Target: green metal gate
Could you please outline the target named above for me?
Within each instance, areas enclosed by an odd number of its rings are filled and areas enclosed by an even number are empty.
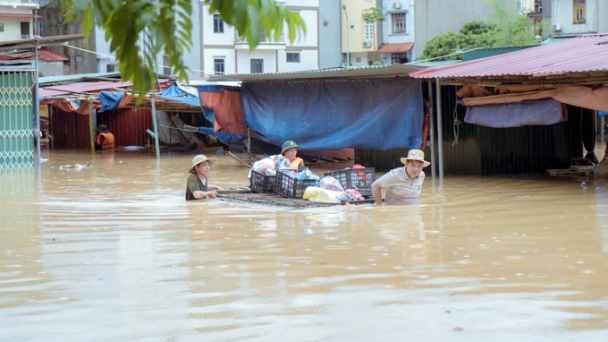
[[[12,169],[32,167],[34,163],[33,111],[32,102],[32,81],[34,74],[30,72],[21,71],[17,72],[6,71],[0,71],[0,169]]]

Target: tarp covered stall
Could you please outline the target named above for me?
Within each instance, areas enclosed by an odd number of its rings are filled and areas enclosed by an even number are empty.
[[[407,147],[418,148],[422,144],[423,111],[421,81],[398,78],[394,79],[324,79],[289,81],[278,81],[247,83],[242,85],[243,115],[249,127],[257,132],[264,141],[279,145],[286,140],[295,140],[304,149],[340,149],[349,147],[382,150]]]
[[[543,99],[534,101],[526,101],[518,103],[498,104],[483,105],[468,107],[464,121],[465,123],[497,128],[539,125],[550,125],[567,120],[567,113],[560,102],[553,99]]]
[[[239,87],[216,85],[197,85],[201,104],[213,110],[214,112],[214,132],[222,131],[222,132],[235,134],[245,136],[247,135],[247,128],[244,124],[244,120],[241,108],[241,92]]]

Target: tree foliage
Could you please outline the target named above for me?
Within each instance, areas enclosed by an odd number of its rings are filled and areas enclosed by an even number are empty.
[[[169,65],[180,80],[186,81],[188,76],[183,57],[184,53],[190,51],[192,47],[191,33],[193,28],[191,0],[62,0],[62,9],[68,21],[81,17],[83,33],[88,37],[95,22],[105,30],[105,38],[110,44],[110,51],[115,54],[121,78],[133,82],[133,92],[142,95],[153,89],[156,78],[155,65],[156,56],[162,52],[168,59]],[[234,27],[239,35],[246,38],[251,49],[258,45],[263,34],[277,41],[283,33],[283,24],[287,25],[289,41],[293,43],[298,34],[306,34],[306,27],[300,15],[287,9],[273,0],[202,0],[205,4],[209,4],[209,13],[218,13],[225,23]]]
[[[458,34],[452,31],[436,36],[429,41],[419,59],[424,60],[428,59],[447,60],[453,60],[462,58],[460,54],[454,52],[480,48],[532,45],[537,43],[534,38],[534,26],[527,16],[518,14],[516,8],[512,6],[505,7],[502,1],[498,0],[491,0],[487,2],[493,9],[492,15],[489,22],[473,21],[465,24]]]

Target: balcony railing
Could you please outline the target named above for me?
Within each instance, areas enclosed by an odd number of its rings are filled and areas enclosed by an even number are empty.
[[[38,0],[0,0],[0,5],[7,5],[11,6],[15,5],[17,6],[21,4],[33,4],[38,5],[40,1]]]
[[[268,38],[263,34],[260,38],[260,44],[285,44],[285,38],[284,34],[281,35],[277,41]],[[235,35],[235,44],[244,44],[248,42],[246,37]]]
[[[29,35],[13,34],[0,34],[0,41],[13,41],[15,40],[28,39],[33,37]]]

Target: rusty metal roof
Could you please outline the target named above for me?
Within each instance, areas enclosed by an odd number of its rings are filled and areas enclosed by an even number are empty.
[[[585,35],[552,44],[544,45],[506,54],[446,66],[429,68],[411,73],[410,76],[414,78],[437,78],[444,79],[467,78],[507,78],[511,76],[525,76],[529,80],[535,78],[545,83],[552,78],[577,74],[582,77],[582,74],[598,73],[608,75],[608,34],[595,34],[593,35]]]

